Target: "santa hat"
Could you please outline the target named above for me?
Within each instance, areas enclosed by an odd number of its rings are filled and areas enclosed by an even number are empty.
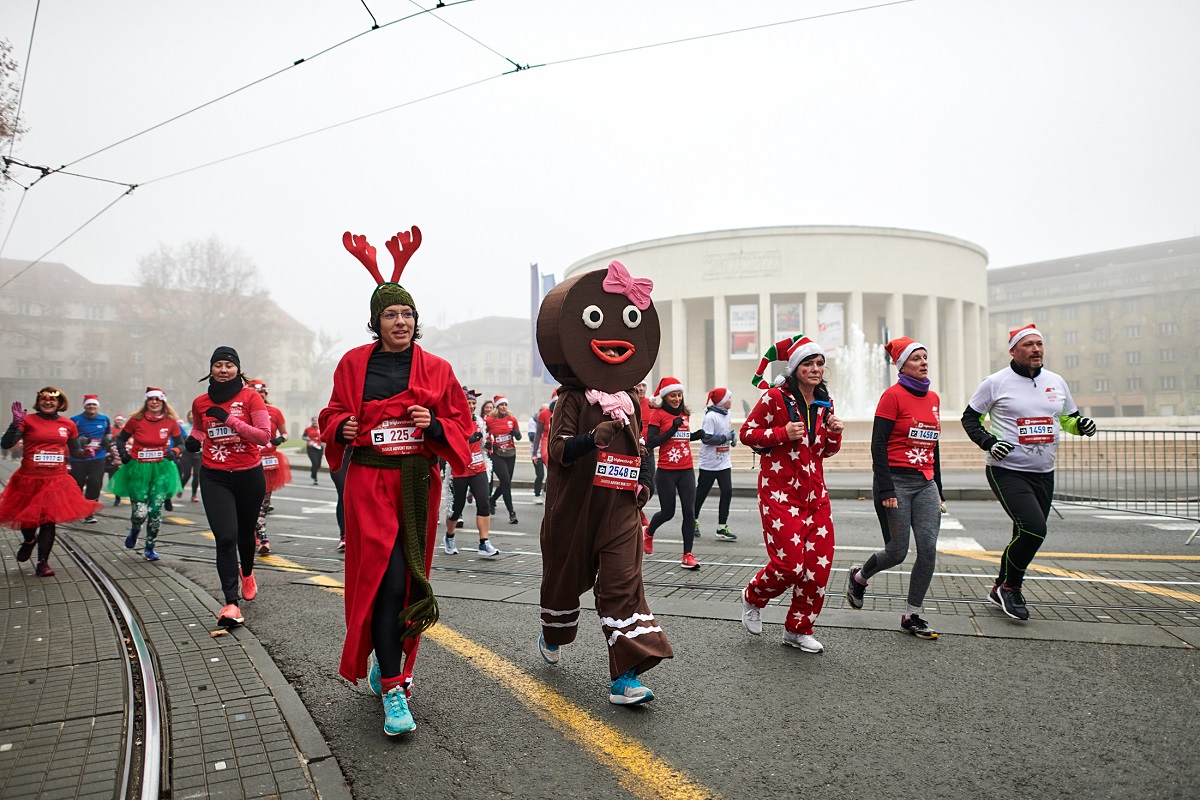
[[[92,394],[86,394],[83,400],[83,404],[85,407],[89,404],[94,404],[99,406],[99,402],[98,395]]]
[[[675,391],[684,392],[684,387],[680,381],[676,378],[667,376],[661,379],[656,389],[654,397],[661,401],[665,395]]]
[[[764,378],[771,362],[784,361],[787,365],[785,374],[775,378],[774,385],[783,384],[784,376],[792,374],[800,362],[815,355],[824,355],[825,351],[821,346],[802,334],[798,334],[777,342],[768,349],[761,360],[758,370],[752,379],[753,385],[761,389],[770,388],[770,384]]]
[[[494,406],[498,406],[502,404],[508,404],[508,399],[501,395],[496,395],[493,399]]]
[[[717,387],[709,392],[707,400],[709,406],[721,406],[727,400],[731,398],[731,393],[726,387]]]
[[[885,345],[885,349],[892,360],[895,366],[901,366],[906,363],[912,353],[919,349],[924,349],[929,350],[926,346],[908,337],[900,337],[890,341]]]
[[[157,398],[165,402],[167,398],[163,390],[153,387],[147,387],[145,397],[146,399]]]
[[[1009,331],[1010,337],[1008,347],[1011,350],[1023,338],[1029,335],[1036,335],[1040,337],[1042,335],[1033,324],[1028,324]]]

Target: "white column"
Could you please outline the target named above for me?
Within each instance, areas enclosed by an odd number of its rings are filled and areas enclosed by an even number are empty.
[[[863,293],[857,290],[848,292],[848,299],[846,311],[847,317],[847,344],[850,344],[850,327],[856,325],[864,334],[867,333],[863,324],[863,314],[864,310],[863,297]],[[868,342],[872,338],[868,336]]]
[[[805,291],[803,326],[802,334],[803,333],[815,342],[817,340],[818,330],[817,326],[818,316],[817,305],[818,307],[818,296],[817,292],[813,290]]]
[[[926,344],[930,347],[936,349],[938,344],[937,299],[936,295],[920,298],[919,316],[917,322],[919,334],[913,338]]]
[[[672,317],[672,337],[671,376],[676,378],[688,389],[687,368],[687,352],[688,354],[686,300],[679,298],[671,301]]]
[[[992,372],[990,354],[991,349],[989,316],[985,305],[978,306],[979,333],[978,342],[979,364],[980,370],[976,385],[985,376]],[[972,386],[968,393],[968,399],[976,387]]]
[[[889,295],[887,304],[886,315],[886,321],[889,337],[893,339],[903,335],[907,335],[903,329],[904,323],[904,297],[902,293],[895,292]]]
[[[950,409],[961,409],[965,407],[966,398],[963,392],[965,365],[965,350],[968,345],[964,339],[964,328],[963,321],[964,305],[961,299],[955,298],[950,301],[949,313],[946,318],[946,356],[943,360],[944,373],[939,382],[943,392],[943,407],[948,405]]]
[[[728,386],[729,346],[729,313],[724,295],[715,295],[712,300],[713,304],[713,315],[714,367],[714,386]]]

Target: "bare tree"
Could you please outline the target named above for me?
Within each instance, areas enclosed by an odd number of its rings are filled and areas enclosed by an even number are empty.
[[[5,39],[0,39],[0,151],[7,157],[12,146],[26,130],[21,124],[18,114],[20,103],[19,67],[12,53],[12,45]],[[4,188],[8,182],[8,164],[6,160],[0,173],[0,188]]]

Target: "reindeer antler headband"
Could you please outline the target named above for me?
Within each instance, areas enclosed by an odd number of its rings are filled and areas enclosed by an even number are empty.
[[[348,231],[344,233],[342,239],[344,247],[362,263],[378,284],[371,298],[372,320],[377,319],[381,312],[390,305],[403,304],[417,310],[411,294],[398,283],[408,262],[419,247],[422,240],[420,229],[415,224],[410,231],[400,231],[386,242],[386,247],[393,257],[394,267],[390,281],[384,281],[376,260],[377,249],[369,244],[365,236],[355,235]]]

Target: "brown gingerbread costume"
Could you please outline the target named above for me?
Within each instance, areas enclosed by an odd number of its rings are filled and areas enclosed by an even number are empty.
[[[558,663],[559,647],[576,639],[582,593],[592,588],[608,647],[611,679],[610,702],[635,705],[652,699],[654,694],[635,678],[674,653],[646,601],[643,588],[640,508],[650,496],[652,481],[650,460],[640,441],[640,407],[632,387],[645,376],[656,359],[660,337],[659,321],[649,296],[651,282],[632,278],[618,261],[605,270],[590,272],[556,286],[544,299],[538,315],[537,342],[545,366],[562,385],[550,424],[545,514],[540,533],[544,569],[541,588],[542,654],[548,663]]]

